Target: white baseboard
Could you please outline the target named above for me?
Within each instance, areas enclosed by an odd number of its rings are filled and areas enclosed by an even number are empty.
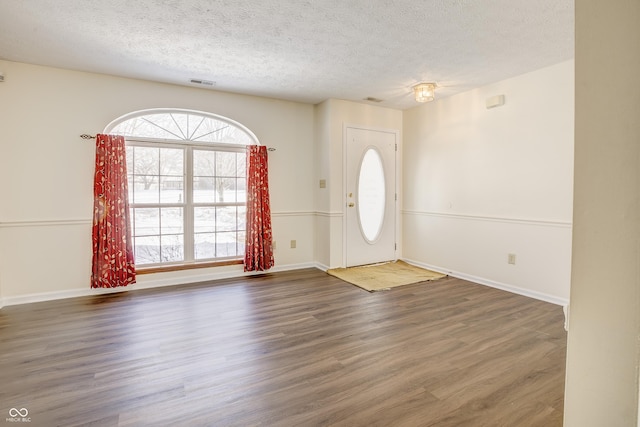
[[[483,285],[539,300],[562,306],[566,306],[570,303],[567,299],[561,298],[551,295],[502,283],[487,279],[459,272],[453,271],[440,267],[431,265],[408,259],[403,259],[405,262],[444,274]]]
[[[86,296],[106,294],[134,290],[131,288],[119,287],[117,288],[106,288],[94,289],[90,288],[86,289],[71,289],[59,291],[28,294],[15,296],[3,297],[2,302],[4,306],[18,305],[23,304],[56,300]]]
[[[323,264],[319,263],[315,263],[315,268],[316,268],[325,272],[331,268]]]
[[[73,289],[51,292],[29,294],[0,298],[0,307],[46,301],[70,298],[131,291],[139,289],[148,289],[185,284],[240,277],[246,277],[258,274],[271,273],[309,268],[316,268],[326,272],[330,267],[316,262],[305,263],[276,266],[267,272],[245,272],[240,269],[194,275],[178,275],[168,278],[159,277],[127,287],[93,289],[89,288]],[[408,259],[403,259],[405,262],[465,280],[540,300],[565,307],[569,304],[568,300],[550,295],[462,273]]]
[[[38,293],[0,298],[0,309],[4,306],[18,305],[23,304],[56,300],[62,299],[106,294],[156,288],[224,279],[242,277],[246,277],[259,274],[271,273],[309,268],[320,268],[317,263],[305,263],[277,266],[265,272],[244,272],[241,267],[237,270],[229,270],[218,272],[208,272],[204,274],[196,275],[178,275],[168,278],[154,278],[126,287],[91,289],[93,288],[88,288],[72,289],[52,292]],[[162,272],[152,276],[161,276]]]

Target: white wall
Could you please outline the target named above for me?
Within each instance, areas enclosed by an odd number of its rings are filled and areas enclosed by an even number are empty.
[[[275,255],[279,268],[314,265],[315,194],[311,190],[315,180],[314,139],[314,109],[312,105],[99,75],[5,61],[0,61],[6,79],[0,86],[0,298],[6,304],[86,293],[89,286],[93,166],[94,156],[93,142],[79,139],[81,133],[100,133],[111,120],[132,111],[158,107],[172,107],[208,111],[236,120],[252,130],[263,144],[278,149],[269,156],[274,238],[278,244]],[[241,266],[167,274],[140,275],[137,287],[176,283],[241,274]],[[289,249],[289,241],[296,239],[297,249]]]
[[[604,2],[592,0],[576,2],[576,111],[574,223],[570,323],[568,338],[564,425],[568,427],[638,426],[638,375],[640,360],[640,90],[638,83],[640,67],[640,2],[615,0]]]
[[[560,64],[433,102],[404,112],[403,229],[405,258],[413,262],[489,285],[560,304],[566,304],[569,296],[571,244],[574,99],[574,62],[569,61]],[[485,98],[505,94],[506,103],[502,107],[486,109]],[[516,254],[516,265],[509,265],[507,261],[509,253]]]
[[[318,106],[15,63],[0,60],[6,79],[0,86],[0,195],[0,298],[10,303],[87,293],[90,269],[90,221],[92,204],[93,142],[81,140],[78,134],[100,132],[112,120],[131,111],[157,107],[174,107],[208,111],[232,118],[250,128],[264,144],[278,149],[270,155],[270,180],[277,267],[285,268],[309,266],[340,267],[343,262],[344,189],[343,184],[343,134],[345,124],[402,131],[400,141],[403,234],[400,257],[480,282],[563,304],[568,297],[571,226],[573,111],[573,62],[569,62],[404,111],[333,99]],[[242,274],[239,266],[140,276],[137,287],[179,283]],[[493,110],[484,109],[485,97],[505,93],[507,105]],[[507,252],[517,254],[516,266],[506,264]],[[327,188],[319,189],[319,179],[326,179]],[[296,250],[289,247],[290,239],[298,241]]]
[[[402,111],[365,104],[335,99],[330,99],[316,106],[316,152],[317,173],[315,185],[316,203],[318,215],[316,225],[316,258],[321,266],[331,268],[344,267],[344,217],[345,213],[344,166],[344,133],[345,125],[354,125],[372,128],[402,131]],[[326,179],[327,187],[323,189],[319,188],[319,179]],[[401,151],[402,143],[402,136],[400,136],[399,146]],[[398,182],[399,189],[402,184]]]

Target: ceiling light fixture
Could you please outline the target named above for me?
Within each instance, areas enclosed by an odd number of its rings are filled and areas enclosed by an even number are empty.
[[[414,93],[415,99],[418,102],[424,103],[425,102],[429,102],[434,100],[436,84],[434,83],[421,83],[416,85],[412,88]]]

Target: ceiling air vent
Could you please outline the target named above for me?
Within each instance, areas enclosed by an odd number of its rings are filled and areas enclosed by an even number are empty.
[[[190,79],[190,83],[199,85],[208,86],[214,86],[216,82],[212,81],[199,79]]]

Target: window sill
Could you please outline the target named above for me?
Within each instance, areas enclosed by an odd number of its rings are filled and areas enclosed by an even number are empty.
[[[144,267],[136,268],[136,274],[142,275],[147,274],[166,272],[178,271],[196,269],[225,266],[234,265],[243,265],[243,259],[232,259],[232,260],[191,263],[187,264],[177,264],[164,266]]]

